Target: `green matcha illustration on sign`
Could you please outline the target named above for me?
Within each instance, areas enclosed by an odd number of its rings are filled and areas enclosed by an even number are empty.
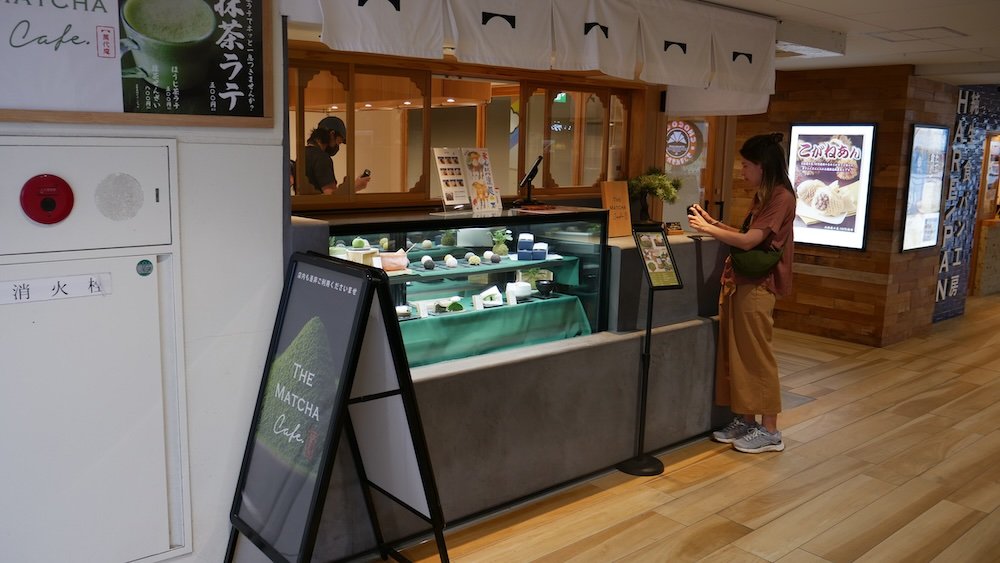
[[[329,337],[325,326],[319,317],[314,317],[307,322],[289,345],[273,362],[268,377],[257,436],[258,442],[295,470],[310,474],[316,473],[318,460],[322,454],[334,402],[340,385],[341,374],[336,372],[329,347]]]

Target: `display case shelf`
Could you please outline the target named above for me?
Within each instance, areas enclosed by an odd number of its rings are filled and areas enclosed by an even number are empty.
[[[416,281],[432,281],[444,279],[462,278],[479,275],[515,272],[533,268],[543,268],[569,272],[558,282],[571,285],[578,285],[578,281],[573,280],[573,274],[578,274],[579,259],[573,255],[556,259],[536,260],[512,260],[508,258],[502,258],[500,263],[491,264],[469,265],[463,258],[456,267],[446,267],[442,261],[435,261],[434,269],[429,270],[422,267],[419,262],[413,262],[407,270],[388,272],[392,284]]]
[[[421,365],[599,332],[607,329],[607,210],[585,208],[563,208],[540,215],[511,209],[496,217],[477,217],[464,213],[442,214],[409,214],[383,218],[363,217],[312,216],[329,222],[330,245],[350,246],[355,238],[364,238],[370,246],[388,252],[405,251],[410,263],[407,269],[388,272],[395,305],[403,307],[416,300],[459,299],[464,312],[419,318],[415,308],[403,312],[410,318],[400,323],[411,366]],[[503,294],[508,282],[527,280],[531,285],[540,274],[555,280],[558,299],[536,299],[529,303],[473,311],[471,298],[494,286]],[[470,251],[481,257],[494,246],[489,233],[499,229],[510,230],[509,253],[498,262],[469,265],[464,256]],[[516,260],[518,238],[529,233],[533,241],[548,244],[547,260]],[[420,262],[424,255],[435,261],[434,269],[425,269]],[[444,263],[444,257],[450,253],[459,263],[450,269]]]

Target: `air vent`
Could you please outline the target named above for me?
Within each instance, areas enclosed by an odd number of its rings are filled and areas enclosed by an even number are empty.
[[[823,57],[842,56],[843,52],[836,52],[817,47],[802,45],[786,41],[776,41],[776,57],[781,58],[799,57],[804,58],[816,58]]]
[[[957,31],[947,27],[939,26],[934,27],[917,28],[868,33],[869,36],[889,42],[896,43],[913,41],[968,37],[968,35]]]
[[[846,50],[846,33],[799,23],[782,20],[778,22],[775,38],[776,50],[776,57],[783,58],[797,57],[802,58],[813,58],[843,56]]]

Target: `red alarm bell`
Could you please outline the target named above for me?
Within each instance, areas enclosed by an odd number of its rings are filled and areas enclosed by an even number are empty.
[[[44,224],[55,224],[65,219],[71,212],[74,202],[73,190],[66,181],[57,176],[49,174],[40,174],[29,179],[22,188],[20,196],[21,207],[25,214],[33,221]]]

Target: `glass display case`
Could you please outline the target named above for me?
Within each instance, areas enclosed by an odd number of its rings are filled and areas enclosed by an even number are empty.
[[[330,219],[330,255],[382,267],[388,275],[404,341],[411,367],[590,334],[607,328],[607,302],[606,279],[607,211],[587,208],[562,208],[535,212],[509,210],[497,217],[474,217],[466,213],[413,215],[388,221],[357,223],[352,219]]]

